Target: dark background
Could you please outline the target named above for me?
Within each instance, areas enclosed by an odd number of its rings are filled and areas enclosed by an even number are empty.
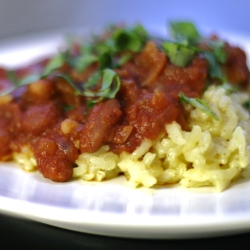
[[[189,250],[193,249],[202,250],[214,250],[218,249],[222,250],[227,249],[238,249],[240,250],[249,249],[250,243],[250,233],[246,233],[242,234],[219,237],[196,239],[157,240],[137,239],[130,239],[100,236],[89,234],[76,232],[67,230],[28,220],[0,214],[0,249],[42,249],[68,249],[107,250],[139,249],[148,250],[173,250]]]

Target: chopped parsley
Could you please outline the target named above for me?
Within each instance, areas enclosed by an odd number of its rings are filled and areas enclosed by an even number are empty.
[[[105,39],[99,38],[95,40],[92,44],[86,44],[80,47],[80,51],[79,55],[73,57],[70,53],[70,48],[64,52],[57,55],[50,60],[42,72],[29,75],[20,80],[12,69],[8,71],[8,79],[12,82],[14,86],[2,92],[0,95],[4,95],[10,93],[15,89],[24,85],[27,85],[40,79],[45,78],[53,74],[53,76],[62,78],[69,83],[74,90],[76,95],[81,95],[91,99],[87,102],[92,105],[93,104],[108,98],[114,98],[120,87],[120,79],[113,69],[118,68],[131,59],[132,55],[131,53],[136,53],[142,50],[148,38],[148,34],[140,24],[132,28],[127,28],[113,27],[111,31],[112,35]],[[64,65],[69,65],[79,73],[83,72],[86,68],[96,62],[98,66],[95,72],[88,78],[86,82],[74,82],[68,73],[60,73],[60,68]],[[98,91],[94,90],[101,81],[101,87]]]
[[[64,63],[63,55],[65,55],[63,53],[57,55],[50,60],[41,73],[36,73],[28,75],[22,79],[19,79],[14,70],[8,70],[7,72],[7,76],[10,81],[14,84],[14,87],[9,89],[5,91],[0,93],[0,96],[2,96],[10,93],[15,89],[22,86],[31,84],[31,83],[47,77],[52,73],[62,67]]]
[[[57,70],[61,67],[62,67],[65,61],[64,59],[65,59],[64,57],[65,53],[59,53],[59,54],[52,58],[48,63],[42,73],[40,77],[43,78],[48,76],[56,70]]]
[[[171,62],[172,63],[178,66],[183,67],[187,66],[193,59],[196,53],[196,51],[190,47],[181,44],[175,43],[165,42],[162,44],[164,52],[167,54]]]
[[[238,86],[233,85],[226,82],[224,82],[219,86],[222,87],[224,90],[225,88],[226,94],[230,95],[230,94],[238,92],[239,90]]]
[[[248,100],[243,103],[243,107],[246,108],[250,113],[250,100]]]
[[[216,120],[218,120],[218,118],[216,114],[211,110],[208,104],[204,100],[197,98],[190,98],[185,95],[181,92],[180,91],[179,96],[181,101],[183,104],[183,102],[191,105],[201,110],[211,117]]]
[[[203,39],[194,24],[190,22],[170,22],[170,33],[174,41],[163,42],[163,50],[169,58],[171,63],[181,67],[186,67],[193,59],[197,54],[203,55],[206,59],[208,63],[209,67],[208,73],[211,78],[217,78],[224,82],[225,78],[221,66],[226,60],[226,53],[224,47],[225,45],[223,41],[219,40],[211,40]],[[204,44],[208,49],[202,49],[200,44]]]
[[[121,29],[121,28],[116,30],[113,35],[112,38],[114,40],[115,50],[120,52],[127,51],[136,52],[140,52],[144,46],[148,38],[148,34],[143,27],[144,26],[138,25],[131,29]]]
[[[96,104],[96,103],[100,102],[105,99],[115,98],[116,94],[119,90],[121,85],[120,79],[116,72],[111,69],[104,69],[102,72],[102,83],[101,88],[97,91],[91,91],[91,89],[86,89],[83,91],[83,95],[85,96],[94,97],[98,97],[98,99],[90,100],[88,100],[87,105],[88,108],[90,108]]]
[[[64,105],[63,108],[64,111],[70,111],[75,109],[75,106],[71,105]]]
[[[196,41],[199,41],[201,37],[197,29],[193,23],[189,22],[184,22],[180,21],[182,22],[170,22],[169,26],[170,30],[170,34],[175,40],[177,42],[181,44],[194,44],[198,42]]]
[[[131,28],[111,27],[107,32],[107,36],[94,38],[92,43],[81,45],[79,51],[78,55],[71,55],[70,48],[63,53],[59,53],[48,62],[43,71],[37,74],[31,74],[19,80],[14,70],[8,71],[8,77],[14,86],[0,94],[1,95],[7,94],[19,87],[50,76],[63,78],[74,90],[76,95],[81,95],[86,97],[89,108],[99,102],[109,98],[114,98],[119,90],[121,83],[118,75],[116,74],[115,69],[120,67],[132,58],[133,54],[141,51],[150,37],[141,25],[137,25]],[[220,79],[222,83],[226,82],[221,66],[226,60],[226,55],[224,47],[224,42],[220,40],[204,40],[193,23],[189,22],[171,22],[169,26],[171,35],[174,41],[161,41],[160,49],[163,50],[173,64],[181,67],[185,67],[190,64],[194,57],[198,54],[202,55],[207,60],[209,67],[209,77],[216,78]],[[75,82],[67,72],[61,72],[60,70],[63,65],[68,65],[80,74],[92,64],[96,64],[96,71],[84,82]],[[205,104],[199,99],[188,98],[180,93],[181,100],[186,102],[205,111],[206,113],[214,115]],[[205,45],[206,49],[200,46],[201,44]]]

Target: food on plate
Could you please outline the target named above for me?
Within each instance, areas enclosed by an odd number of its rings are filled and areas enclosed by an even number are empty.
[[[249,72],[246,61],[246,54],[242,49],[227,42],[214,35],[207,38],[202,37],[195,26],[189,22],[171,22],[170,27],[171,40],[151,37],[140,24],[133,27],[112,26],[101,35],[92,37],[91,42],[73,42],[66,49],[54,56],[21,68],[13,69],[0,68],[0,161],[18,161],[26,171],[39,170],[43,176],[57,182],[64,182],[78,178],[88,181],[101,181],[113,178],[123,174],[133,187],[151,187],[179,183],[185,187],[213,186],[219,191],[223,190],[234,180],[250,176],[250,157],[249,84]]]

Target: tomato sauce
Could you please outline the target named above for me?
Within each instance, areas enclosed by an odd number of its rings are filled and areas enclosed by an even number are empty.
[[[142,142],[146,138],[153,140],[163,133],[166,124],[176,121],[184,128],[186,123],[185,114],[183,107],[180,102],[179,93],[183,92],[187,97],[200,97],[208,78],[208,62],[201,56],[197,55],[187,67],[182,68],[171,63],[166,55],[159,51],[154,43],[149,41],[140,53],[135,53],[132,59],[125,63],[122,67],[115,69],[121,80],[121,86],[115,98],[108,99],[98,103],[89,110],[85,96],[75,95],[74,89],[62,78],[52,76],[34,82],[28,85],[18,88],[8,95],[0,97],[0,160],[11,160],[11,152],[20,152],[23,146],[28,145],[34,153],[39,171],[47,178],[60,183],[71,179],[75,161],[80,154],[86,152],[95,152],[103,145],[108,145],[112,151],[118,154],[124,151],[132,153]],[[244,86],[248,85],[249,75],[244,52],[238,48],[227,46],[228,59],[224,66],[224,70],[231,80]],[[96,66],[91,64],[82,74],[77,73],[66,65],[66,69],[74,80],[85,79],[93,72]],[[44,67],[46,61],[16,71],[20,75],[35,72]],[[0,90],[4,89],[11,84],[7,77],[6,70],[0,68]]]

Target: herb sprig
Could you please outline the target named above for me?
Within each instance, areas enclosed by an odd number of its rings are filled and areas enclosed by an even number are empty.
[[[224,82],[225,82],[225,77],[222,71],[221,65],[226,61],[226,53],[224,47],[225,45],[223,41],[219,40],[203,39],[194,24],[189,22],[170,22],[170,33],[175,41],[164,42],[162,46],[164,51],[169,58],[172,63],[176,65],[181,67],[185,67],[191,62],[195,55],[202,54],[206,59],[208,63],[209,67],[208,73],[211,78],[217,78]],[[202,44],[206,45],[207,49],[202,49],[199,45]]]
[[[31,74],[21,79],[18,78],[14,70],[10,70],[7,72],[9,80],[13,83],[13,87],[1,93],[0,95],[5,95],[12,92],[15,89],[22,86],[27,85],[40,79],[48,77],[53,74],[53,76],[62,78],[71,85],[74,90],[76,95],[81,95],[87,97],[87,105],[90,109],[95,104],[107,98],[114,98],[119,90],[121,83],[119,77],[114,69],[120,67],[129,60],[131,59],[133,53],[140,52],[144,46],[148,38],[148,34],[141,25],[137,25],[136,27],[130,28],[113,27],[111,31],[107,31],[112,34],[104,39],[96,38],[92,44],[86,44],[80,47],[80,51],[79,55],[73,57],[70,53],[70,49],[53,57],[48,63],[42,72]],[[69,65],[79,73],[83,72],[87,67],[96,62],[98,66],[95,72],[88,78],[86,82],[75,82],[69,74],[60,72],[60,68],[64,65]],[[101,83],[100,90],[95,89]]]
[[[208,103],[201,99],[197,98],[190,98],[185,95],[181,92],[179,94],[180,99],[182,103],[184,102],[193,106],[201,110],[211,117],[216,120],[218,120],[218,116],[211,110],[208,104]]]
[[[246,100],[243,104],[243,107],[250,112],[250,99]]]
[[[9,70],[7,71],[7,75],[8,79],[12,82],[13,86],[9,88],[5,91],[4,92],[0,92],[0,96],[2,96],[10,93],[17,88],[19,88],[19,87],[31,84],[31,83],[47,77],[52,73],[62,67],[64,63],[64,53],[59,53],[59,54],[52,58],[45,67],[42,72],[30,74],[23,78],[24,79],[19,79],[15,71],[13,70]]]
[[[90,108],[97,103],[105,99],[114,98],[119,90],[121,83],[119,77],[113,69],[118,68],[131,59],[131,53],[136,53],[142,50],[148,38],[147,32],[145,30],[140,24],[134,27],[127,29],[116,27],[111,32],[111,36],[104,39],[97,38],[92,45],[86,45],[82,46],[80,55],[73,61],[71,61],[71,66],[76,69],[79,73],[83,72],[88,66],[94,63],[98,63],[98,68],[89,78],[86,82],[81,84],[82,91],[79,90],[79,86],[75,86],[69,76],[63,78],[66,80],[75,88],[77,94],[92,98],[87,101],[88,108]],[[93,90],[101,80],[101,88],[97,91],[93,91]]]
[[[48,63],[42,72],[29,75],[23,79],[19,79],[13,70],[8,71],[8,77],[14,86],[0,94],[1,95],[8,93],[21,86],[26,85],[43,78],[51,76],[63,78],[74,90],[76,95],[81,95],[87,97],[87,106],[90,108],[97,103],[108,98],[114,98],[119,90],[121,83],[118,75],[116,74],[115,69],[120,67],[129,60],[130,60],[133,54],[141,51],[149,38],[148,34],[140,24],[132,28],[113,27],[108,32],[109,36],[102,38],[99,37],[94,39],[93,43],[81,45],[78,56],[72,56],[70,49],[53,57]],[[224,84],[226,81],[220,65],[226,61],[226,55],[224,47],[224,42],[219,40],[209,40],[203,39],[194,24],[187,22],[172,22],[170,25],[170,32],[175,41],[163,41],[161,47],[173,64],[182,67],[186,67],[193,59],[195,55],[202,54],[207,60],[209,67],[209,76],[212,78],[219,78]],[[68,65],[79,73],[84,72],[91,64],[97,64],[96,71],[84,82],[75,82],[67,72],[61,73],[60,68],[64,65]],[[180,93],[181,101],[188,103],[200,109],[216,118],[205,103],[199,99],[186,97],[183,93]],[[203,49],[200,44],[205,45],[206,49]]]

